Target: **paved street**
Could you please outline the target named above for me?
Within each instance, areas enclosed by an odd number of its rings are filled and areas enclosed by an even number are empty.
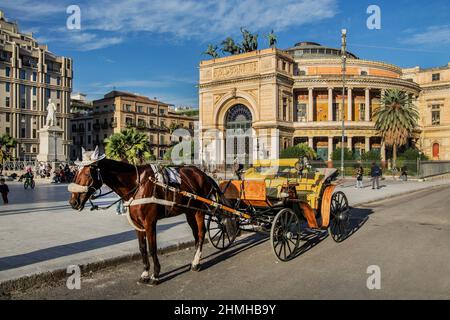
[[[277,262],[271,251],[270,242],[263,236],[252,234],[243,238],[232,248],[224,252],[217,252],[208,244],[200,273],[189,272],[189,264],[194,253],[192,249],[161,256],[163,283],[156,287],[137,285],[136,281],[141,272],[142,266],[140,261],[123,264],[96,272],[82,279],[81,290],[68,290],[64,284],[54,287],[31,290],[24,294],[13,294],[12,298],[77,299],[81,298],[134,299],[326,299],[331,298],[354,299],[450,299],[450,252],[447,247],[450,242],[450,217],[448,209],[450,205],[450,185],[416,192],[403,196],[362,206],[355,210],[353,224],[360,227],[350,238],[338,245],[328,237],[305,245],[303,253],[292,261],[287,263]],[[366,271],[369,265],[378,265],[381,270],[381,290],[367,290],[366,283],[368,275]],[[305,250],[312,244],[311,250]]]

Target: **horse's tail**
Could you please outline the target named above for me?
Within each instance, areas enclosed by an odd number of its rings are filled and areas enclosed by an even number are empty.
[[[211,184],[213,189],[218,197],[218,199],[216,199],[216,201],[227,206],[231,207],[231,203],[225,198],[224,194],[217,183],[213,178],[208,175],[206,175]]]

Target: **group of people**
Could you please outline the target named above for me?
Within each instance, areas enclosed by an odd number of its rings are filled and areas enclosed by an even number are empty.
[[[380,189],[380,184],[379,182],[383,174],[382,169],[374,162],[371,167],[370,171],[370,175],[372,183],[372,189]],[[363,188],[363,186],[364,168],[360,164],[356,169],[356,184],[355,188]]]
[[[69,166],[67,163],[65,166],[61,165],[54,172],[52,183],[68,183],[72,182],[76,174],[76,167],[74,166]]]
[[[379,166],[374,162],[371,167],[370,171],[370,175],[372,183],[372,189],[380,189],[380,185],[379,182],[383,174],[381,167]],[[363,188],[363,186],[364,168],[360,165],[356,168],[355,172],[356,180],[356,184],[355,188],[360,189],[358,188]],[[405,166],[401,168],[401,172],[400,179],[404,181],[407,181],[408,177],[408,171],[406,166]]]

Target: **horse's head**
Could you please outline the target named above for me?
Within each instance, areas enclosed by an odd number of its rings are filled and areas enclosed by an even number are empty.
[[[79,167],[74,180],[68,187],[69,192],[71,192],[71,198],[69,203],[74,210],[82,211],[87,201],[91,198],[94,193],[102,187],[103,182],[98,162],[102,160],[104,156],[98,156],[98,147],[92,152],[86,152],[83,148],[83,160],[77,164]]]

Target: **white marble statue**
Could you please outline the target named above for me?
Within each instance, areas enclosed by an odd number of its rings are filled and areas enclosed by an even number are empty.
[[[57,122],[56,115],[56,107],[55,105],[50,98],[48,100],[47,111],[46,126],[50,127],[51,126],[56,126]]]

